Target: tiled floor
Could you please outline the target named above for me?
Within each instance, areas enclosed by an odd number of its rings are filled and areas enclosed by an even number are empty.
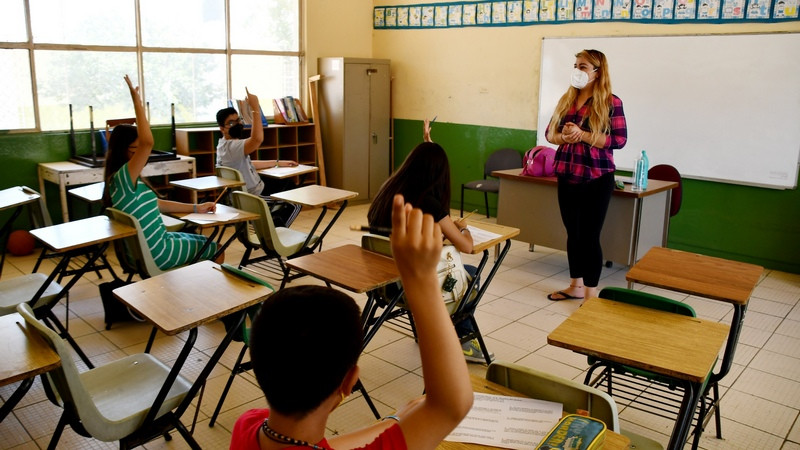
[[[800,275],[767,270],[751,298],[732,371],[723,382],[722,421],[724,440],[715,440],[713,421],[702,437],[701,448],[780,449],[800,449]],[[546,335],[579,306],[576,302],[549,302],[546,293],[565,287],[569,281],[565,254],[540,247],[529,253],[527,243],[515,242],[479,308],[478,319],[488,345],[499,360],[515,362],[582,382],[587,365],[583,356],[546,344]],[[385,325],[360,359],[362,381],[384,415],[422,392],[421,367],[416,345],[409,335]],[[149,331],[148,325],[131,322],[118,324],[108,331],[104,330],[103,313],[97,287],[101,281],[92,273],[73,288],[70,297],[70,331],[95,364],[113,360],[125,354],[142,351]],[[266,404],[250,373],[237,377],[216,425],[209,429],[208,421],[240,347],[235,342],[210,377],[200,411],[196,439],[206,449],[227,449],[233,422],[244,410]],[[0,428],[0,448],[46,448],[61,411],[46,400],[39,380]],[[620,407],[621,427],[666,444],[672,425],[670,420]],[[331,433],[346,431],[373,421],[372,415],[360,395],[354,395],[332,415],[328,425]],[[325,248],[351,243],[359,244],[360,234],[349,230],[350,225],[366,224],[366,204],[348,207],[325,241]],[[188,379],[197,375],[221,338],[222,326],[218,323],[203,328],[183,373]],[[649,291],[690,303],[701,317],[729,323],[732,309],[723,303],[645,287]],[[68,428],[60,440],[59,448],[117,448],[116,443],[105,443],[79,436]],[[30,273],[36,257],[8,257],[1,279]],[[158,339],[152,353],[166,362],[175,360],[182,336]],[[601,286],[625,286],[625,267],[617,266],[604,270]],[[308,230],[320,210],[303,211],[293,227]],[[162,439],[149,443],[146,448],[186,448],[184,441],[177,435],[168,443]],[[226,254],[228,263],[238,262],[242,248],[233,248]],[[17,385],[0,387],[0,397],[7,399]],[[470,371],[483,376],[486,366],[470,363]],[[301,284],[318,282],[306,276],[294,282]],[[184,423],[191,423],[192,408],[184,415]],[[63,318],[66,309],[60,304],[56,311]],[[478,258],[465,256],[465,263]]]

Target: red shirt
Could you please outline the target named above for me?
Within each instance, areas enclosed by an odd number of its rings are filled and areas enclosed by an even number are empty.
[[[258,439],[259,431],[264,421],[269,415],[269,409],[251,409],[243,414],[237,419],[232,432],[230,450],[260,450]],[[394,424],[383,432],[371,443],[361,448],[367,450],[407,450],[407,448],[402,431],[398,424]],[[332,450],[326,439],[315,444],[323,448]],[[286,449],[308,450],[308,447],[299,447],[295,446]]]

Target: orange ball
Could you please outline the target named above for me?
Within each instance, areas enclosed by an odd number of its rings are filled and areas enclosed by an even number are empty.
[[[9,253],[15,256],[23,256],[31,254],[34,250],[35,242],[33,235],[25,230],[15,230],[10,234],[6,248]]]

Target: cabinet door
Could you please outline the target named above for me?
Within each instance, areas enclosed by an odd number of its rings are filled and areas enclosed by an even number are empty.
[[[345,123],[343,153],[343,183],[344,189],[355,191],[359,193],[362,199],[368,197],[370,193],[369,173],[371,169],[370,156],[370,77],[368,71],[372,65],[365,63],[346,63],[344,71],[344,94],[343,98]]]
[[[372,199],[377,193],[383,183],[388,177],[391,171],[390,150],[390,73],[388,64],[372,64],[368,70],[370,94],[369,121],[370,132],[369,143],[369,198]]]

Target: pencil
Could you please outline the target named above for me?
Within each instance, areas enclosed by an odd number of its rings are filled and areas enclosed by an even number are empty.
[[[356,225],[351,225],[350,228],[353,231],[362,231],[377,234],[387,235],[391,234],[391,228],[385,227],[372,226],[360,225],[362,226]]]
[[[470,217],[475,213],[477,212],[477,208],[475,209],[469,213],[464,217],[458,220],[460,221],[464,221]]]
[[[430,126],[435,122],[438,117],[438,115],[436,116],[429,122],[429,126]]]
[[[224,195],[228,188],[226,186],[215,200],[214,202],[215,206],[222,197]]]

